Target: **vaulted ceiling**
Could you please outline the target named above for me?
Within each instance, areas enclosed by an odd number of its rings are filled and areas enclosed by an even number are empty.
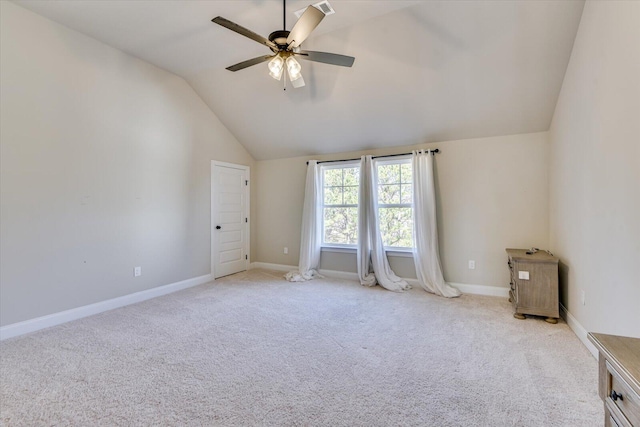
[[[399,1],[329,0],[336,13],[327,16],[302,46],[306,49],[344,54],[357,58],[352,69],[301,60],[306,86],[295,90],[269,77],[266,63],[232,73],[224,67],[271,52],[266,47],[210,22],[218,14],[266,37],[273,31],[282,29],[282,1],[270,0],[195,1],[47,1],[23,0],[15,3],[185,78],[202,99],[257,160],[320,154],[459,139],[544,131],[549,127],[583,9],[584,1]],[[287,1],[287,29],[291,29],[297,18],[293,12],[310,4],[310,0]]]

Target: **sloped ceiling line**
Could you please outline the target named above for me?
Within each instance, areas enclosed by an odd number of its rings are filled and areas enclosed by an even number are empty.
[[[15,3],[185,78],[209,107],[257,160],[350,151],[436,141],[536,132],[548,130],[585,1],[494,2],[490,1],[370,1],[330,0],[336,14],[327,16],[304,45],[306,49],[340,53],[357,58],[352,69],[301,61],[307,87],[282,91],[282,83],[269,78],[266,66],[258,65],[233,73],[224,67],[265,53],[264,47],[209,22],[212,17],[221,15],[265,36],[282,25],[282,2],[269,0],[198,1],[94,2],[22,0]],[[288,25],[292,26],[296,19],[292,12],[308,5],[307,1],[287,1]]]

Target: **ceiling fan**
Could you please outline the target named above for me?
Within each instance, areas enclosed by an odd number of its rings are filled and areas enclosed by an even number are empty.
[[[285,67],[290,80],[294,88],[305,86],[301,73],[301,67],[294,57],[296,56],[311,61],[347,67],[352,67],[355,57],[323,52],[302,50],[301,45],[322,20],[326,16],[323,12],[312,5],[308,6],[290,31],[286,31],[286,0],[283,0],[283,30],[277,30],[273,32],[266,38],[220,16],[213,18],[211,21],[268,47],[274,54],[256,57],[225,68],[234,72],[263,62],[270,61],[268,65],[270,76],[277,80],[281,80]]]

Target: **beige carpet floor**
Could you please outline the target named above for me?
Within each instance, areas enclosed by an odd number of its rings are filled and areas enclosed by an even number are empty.
[[[554,326],[539,319],[516,320],[506,299],[469,295],[447,300],[416,289],[400,294],[341,280],[321,279],[303,283],[284,282],[281,273],[256,269],[207,284],[0,343],[0,423],[5,426],[72,425],[84,426],[149,425],[199,426],[600,426],[603,419],[602,405],[597,395],[597,363],[563,321]]]

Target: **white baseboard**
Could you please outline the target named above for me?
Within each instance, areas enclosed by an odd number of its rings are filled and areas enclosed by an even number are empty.
[[[452,286],[460,290],[462,293],[480,295],[491,296],[509,298],[509,288],[505,287],[492,286],[473,284],[465,284],[463,283],[447,282]]]
[[[251,262],[249,269],[263,268],[278,271],[282,271],[287,272],[293,270],[297,270],[299,266],[291,266],[278,264],[259,262],[253,262],[252,264]]]
[[[489,296],[504,297],[508,297],[508,288],[504,288],[491,286],[470,284],[457,283],[453,282],[446,282],[450,285],[458,289],[464,294],[469,294]],[[414,287],[421,287],[420,282],[416,279],[411,278],[409,279],[405,279],[408,283]]]
[[[157,297],[202,284],[212,281],[214,277],[210,274],[205,275],[170,284],[95,303],[44,316],[0,327],[0,341],[64,323],[100,313]]]
[[[508,293],[509,289],[505,287],[500,287],[481,285],[468,284],[449,282],[449,284],[455,287],[464,293],[469,294],[503,297],[508,299]],[[358,277],[357,273],[322,269],[318,271],[321,275],[333,278],[348,280],[353,280],[357,281]],[[259,262],[255,262],[250,265],[250,269],[261,268],[287,272],[293,270],[297,270],[298,266],[289,266],[285,265]],[[417,279],[410,279],[404,279],[414,287],[419,287],[420,285]]]
[[[324,276],[337,279],[346,280],[359,281],[358,274],[353,272],[347,272],[332,270],[321,269],[317,272]]]
[[[287,272],[292,271],[298,271],[298,266],[293,266],[277,264],[259,262],[255,262],[250,265],[250,269],[262,268],[277,271]],[[321,275],[333,278],[348,280],[358,280],[357,273],[337,271],[333,270],[326,270],[322,269],[317,272]]]
[[[598,358],[598,351],[593,344],[589,341],[587,336],[588,332],[566,308],[563,304],[560,304],[560,314],[565,320],[568,325],[579,339],[597,360]]]

